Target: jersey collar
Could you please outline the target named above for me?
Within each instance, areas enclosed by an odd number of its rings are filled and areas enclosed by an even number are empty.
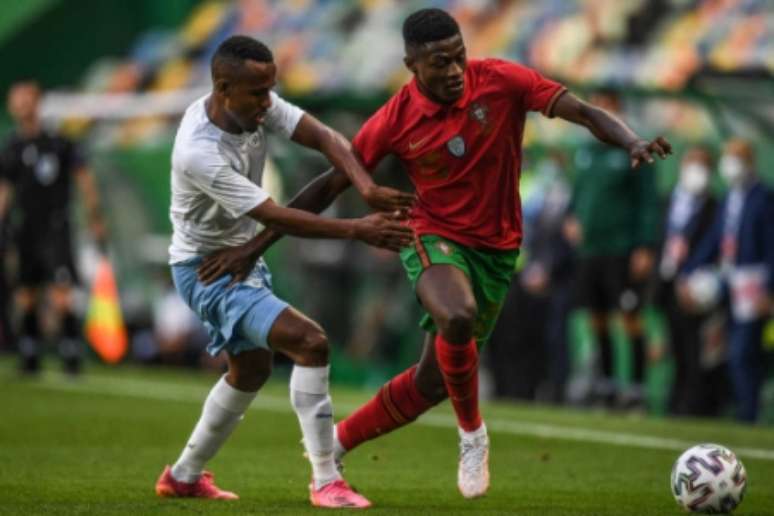
[[[432,117],[445,107],[446,105],[438,103],[428,98],[419,90],[416,78],[413,78],[409,85],[409,92],[412,101],[426,117]],[[471,82],[466,72],[464,78],[465,84],[464,93],[451,107],[455,109],[465,109],[470,102],[472,94],[471,91]]]

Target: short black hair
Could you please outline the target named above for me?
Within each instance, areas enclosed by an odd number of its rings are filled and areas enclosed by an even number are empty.
[[[410,46],[420,45],[425,43],[443,40],[454,36],[460,33],[459,26],[454,18],[444,10],[436,8],[428,8],[416,11],[407,17],[403,23],[402,32],[405,45]]]
[[[221,68],[222,65],[239,65],[246,60],[251,60],[266,63],[270,63],[274,61],[272,52],[265,44],[253,38],[242,35],[234,35],[223,41],[217,48],[211,60],[211,68],[214,76],[217,68]]]

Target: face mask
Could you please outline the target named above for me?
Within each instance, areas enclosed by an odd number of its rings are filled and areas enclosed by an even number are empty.
[[[743,161],[738,156],[726,154],[722,157],[719,164],[720,174],[729,185],[730,186],[739,186],[744,183],[747,175],[746,172],[746,167]]]
[[[709,170],[705,165],[695,162],[688,163],[682,167],[680,175],[680,186],[687,192],[696,195],[702,194],[706,191],[709,184]]]

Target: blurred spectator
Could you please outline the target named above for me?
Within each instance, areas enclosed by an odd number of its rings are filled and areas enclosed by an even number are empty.
[[[644,286],[651,273],[654,260],[652,249],[656,240],[658,209],[654,172],[651,166],[632,171],[627,153],[594,140],[575,154],[576,179],[572,207],[576,222],[569,223],[567,232],[579,235],[578,293],[580,305],[590,311],[592,327],[599,349],[601,376],[595,381],[593,396],[611,406],[617,403],[625,407],[637,408],[643,406],[643,385],[645,378],[645,337],[640,311]],[[634,368],[632,385],[622,390],[614,378],[614,361],[612,341],[609,326],[611,316],[621,312],[625,332],[632,346]],[[593,103],[613,113],[621,113],[620,100],[614,92],[604,91],[593,96]]]
[[[544,296],[536,296],[526,290],[521,279],[521,270],[513,277],[499,317],[487,345],[484,349],[488,368],[492,376],[495,397],[523,400],[535,400],[538,396],[538,387],[546,376],[546,365],[549,359],[546,355],[546,322],[548,318],[548,302]]]
[[[66,372],[74,374],[80,371],[81,364],[81,326],[72,306],[71,291],[78,280],[71,247],[70,198],[73,180],[77,183],[83,195],[91,228],[99,245],[105,247],[105,227],[98,209],[98,194],[93,178],[78,150],[71,141],[43,129],[39,116],[40,89],[35,82],[22,82],[12,86],[8,98],[8,109],[16,124],[16,130],[9,138],[2,150],[1,166],[3,187],[12,197],[9,215],[18,256],[18,285],[16,300],[21,319],[19,335],[20,368],[23,372],[34,373],[39,370],[43,333],[39,313],[44,293],[48,294],[47,305],[56,316],[60,337],[58,347]]]
[[[544,322],[545,332],[545,347],[547,356],[546,373],[538,388],[538,399],[558,403],[564,400],[565,386],[569,375],[568,320],[573,302],[573,293],[576,259],[573,243],[564,232],[565,221],[567,220],[572,192],[572,187],[567,177],[567,164],[564,156],[558,153],[546,159],[538,170],[546,185],[542,205],[535,219],[530,222],[532,233],[526,233],[528,264],[521,277],[525,289],[534,295],[541,295],[547,297],[548,311],[547,318]]]
[[[671,195],[666,212],[663,235],[663,246],[660,253],[654,301],[665,311],[669,329],[669,342],[675,366],[673,383],[669,401],[669,412],[674,415],[703,416],[715,415],[720,407],[722,396],[722,372],[718,371],[717,364],[702,364],[702,353],[703,343],[702,330],[711,314],[686,312],[679,304],[675,291],[675,280],[678,270],[708,232],[716,213],[717,203],[710,191],[711,175],[713,164],[710,151],[703,147],[693,147],[686,151],[682,160],[678,182]]]
[[[525,171],[522,175],[520,189],[524,199],[523,209],[525,236],[522,248],[525,265],[512,282],[503,310],[487,347],[489,365],[494,378],[495,392],[498,396],[558,403],[564,400],[565,386],[569,372],[567,322],[572,303],[572,285],[574,277],[574,250],[563,231],[571,196],[571,186],[566,177],[567,164],[563,155],[554,153],[538,162],[534,172]]]
[[[751,423],[758,418],[760,392],[764,374],[764,359],[762,345],[763,328],[774,307],[774,195],[760,181],[757,173],[753,148],[748,142],[735,139],[726,144],[720,164],[720,173],[729,186],[729,191],[709,232],[689,258],[684,270],[686,274],[695,273],[699,267],[719,263],[721,276],[730,295],[729,362],[729,370],[737,405],[737,418]],[[681,282],[678,291],[682,301],[688,308],[696,309],[699,300],[688,282]]]

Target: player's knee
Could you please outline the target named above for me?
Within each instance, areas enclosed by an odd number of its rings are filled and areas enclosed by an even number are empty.
[[[474,304],[469,304],[465,303],[445,309],[438,317],[436,323],[442,336],[449,342],[455,344],[465,344],[472,338],[476,315],[476,308]]]
[[[298,365],[309,366],[322,366],[328,364],[329,358],[329,343],[328,338],[324,331],[320,327],[315,325],[307,329],[302,335],[299,356]]]
[[[238,390],[245,392],[254,392],[260,389],[265,383],[271,375],[272,371],[272,365],[270,361],[266,361],[258,363],[251,364],[249,368],[230,369],[228,373],[228,383]]]

